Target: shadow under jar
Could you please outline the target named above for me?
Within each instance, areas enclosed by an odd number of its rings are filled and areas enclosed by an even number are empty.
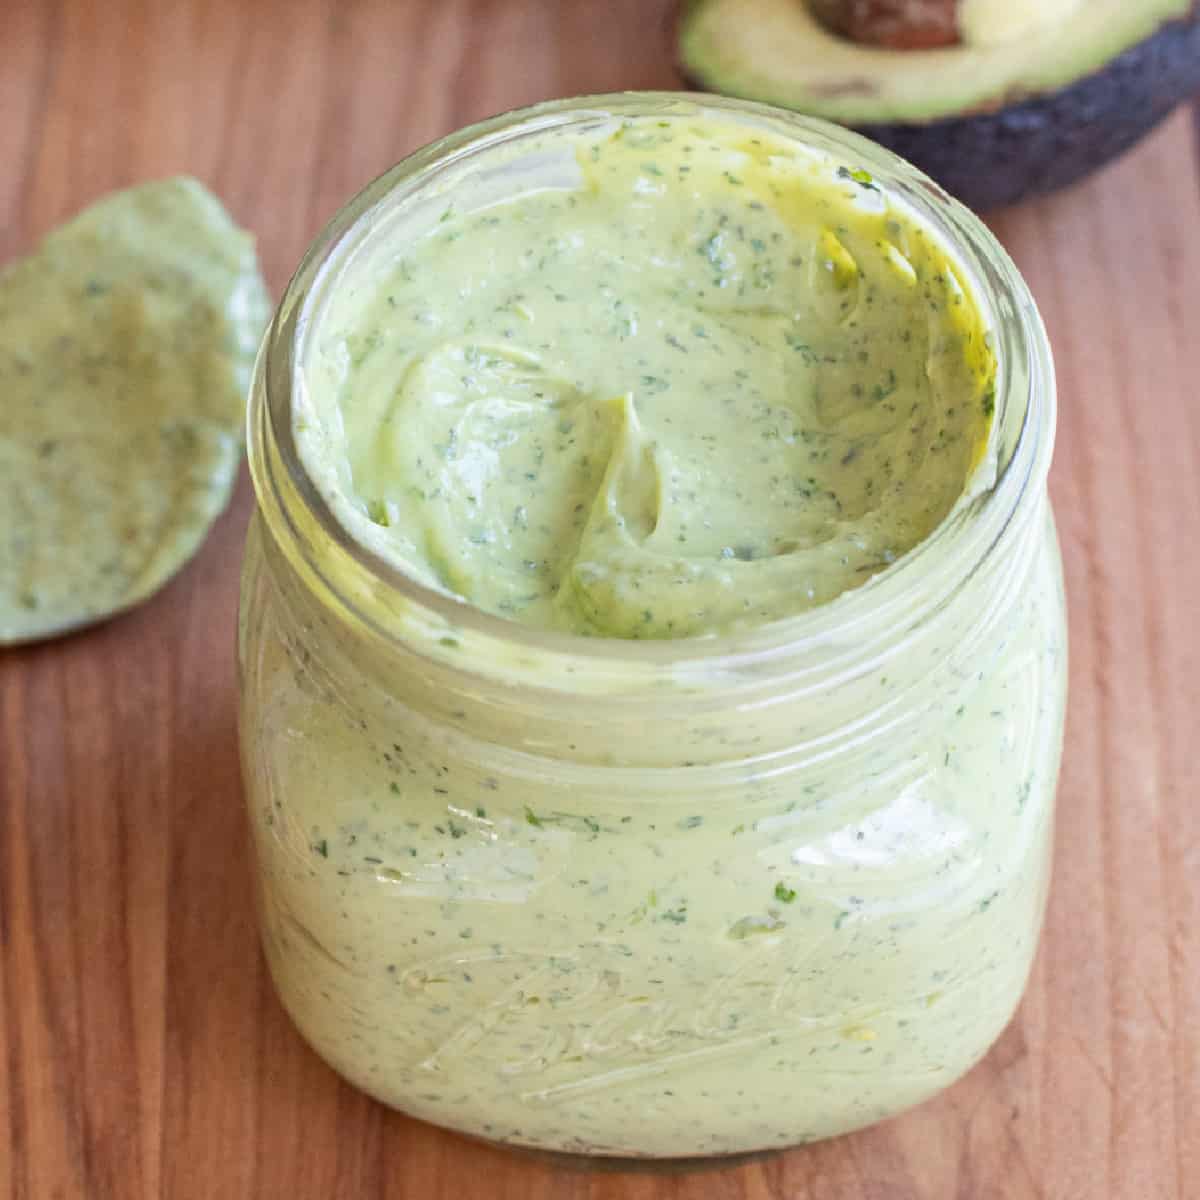
[[[1014,267],[983,225],[900,160],[844,130],[743,102],[649,94],[569,100],[498,118],[417,152],[336,215],[291,282],[259,359],[250,412],[250,461],[259,505],[246,548],[240,627],[241,747],[257,855],[263,943],[279,995],[304,1037],[343,1076],[381,1100],[419,1118],[497,1142],[581,1155],[665,1159],[731,1155],[804,1143],[880,1121],[945,1089],[985,1053],[1015,1010],[1035,951],[1045,901],[1065,694],[1065,619],[1058,550],[1045,487],[1056,410],[1050,352],[1032,300]],[[977,295],[997,356],[995,480],[870,583],[804,613],[735,635],[641,642],[546,633],[475,609],[399,571],[354,540],[304,468],[293,440],[293,406],[331,294],[368,283],[413,220],[452,189],[460,205],[519,195],[542,164],[523,162],[520,149],[628,116],[684,113],[765,129],[862,168],[942,239]]]

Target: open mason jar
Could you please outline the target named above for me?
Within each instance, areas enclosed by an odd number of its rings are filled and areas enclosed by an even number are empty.
[[[259,504],[245,554],[240,633],[242,757],[257,855],[264,949],[281,999],[305,1038],[343,1076],[384,1102],[423,1119],[497,1142],[586,1155],[667,1158],[727,1155],[793,1145],[877,1122],[946,1088],[986,1052],[1017,1006],[1036,946],[1046,893],[1065,694],[1065,622],[1059,556],[1046,491],[1055,415],[1054,375],[1044,331],[1024,282],[985,226],[899,159],[845,130],[750,103],[660,93],[565,100],[494,119],[419,151],[366,189],[334,218],[291,281],[259,359],[249,414],[250,461]],[[701,114],[770,131],[866,168],[946,242],[985,311],[997,360],[998,469],[992,483],[880,576],[814,610],[737,635],[639,642],[542,632],[483,612],[406,575],[356,542],[306,471],[293,442],[293,405],[331,293],[362,285],[452,188],[459,207],[520,194],[547,164],[520,148],[628,116]]]

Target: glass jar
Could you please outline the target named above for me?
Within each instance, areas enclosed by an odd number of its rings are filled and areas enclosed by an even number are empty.
[[[257,854],[263,942],[279,995],[304,1037],[340,1074],[386,1103],[438,1124],[502,1143],[592,1155],[662,1158],[737,1154],[824,1138],[883,1119],[944,1089],[982,1056],[1010,1018],[1027,978],[1044,908],[1065,694],[1065,623],[1059,557],[1046,490],[1056,408],[1051,360],[1043,328],[1023,280],[984,226],[907,165],[868,141],[823,123],[740,101],[650,94],[563,101],[491,120],[420,151],[369,187],[334,218],[290,283],[259,359],[250,412],[250,457],[259,506],[246,547],[240,633],[242,756]],[[629,115],[695,113],[769,129],[861,167],[941,235],[971,282],[995,338],[999,463],[994,482],[895,565],[865,585],[809,613],[731,637],[635,643],[546,633],[483,613],[406,577],[350,539],[302,467],[291,434],[292,402],[331,291],[359,285],[403,240],[403,222],[455,188],[456,205],[519,193],[529,170],[521,144]]]

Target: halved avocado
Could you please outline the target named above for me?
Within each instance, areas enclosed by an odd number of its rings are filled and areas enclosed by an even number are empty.
[[[990,209],[1069,184],[1127,149],[1200,86],[1200,0],[957,0],[958,44],[930,49],[900,49],[853,41],[830,28],[830,12],[840,0],[691,0],[682,10],[678,33],[681,68],[690,81],[705,89],[776,104],[848,125],[900,153],[973,208]]]

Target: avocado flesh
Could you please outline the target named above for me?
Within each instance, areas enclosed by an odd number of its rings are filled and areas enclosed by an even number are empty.
[[[1068,19],[1037,30],[1033,36],[991,44],[901,51],[855,45],[828,31],[802,0],[694,0],[686,6],[680,28],[679,47],[683,71],[705,88],[778,105],[855,126],[895,122],[925,122],[1002,108],[1012,101],[1056,91],[1092,73],[1171,22],[1188,17],[1194,0],[1090,0],[1070,13]]]
[[[1064,23],[1087,0],[960,0],[958,11],[958,25],[961,41],[968,46],[992,46],[1039,34],[1048,28]]]

